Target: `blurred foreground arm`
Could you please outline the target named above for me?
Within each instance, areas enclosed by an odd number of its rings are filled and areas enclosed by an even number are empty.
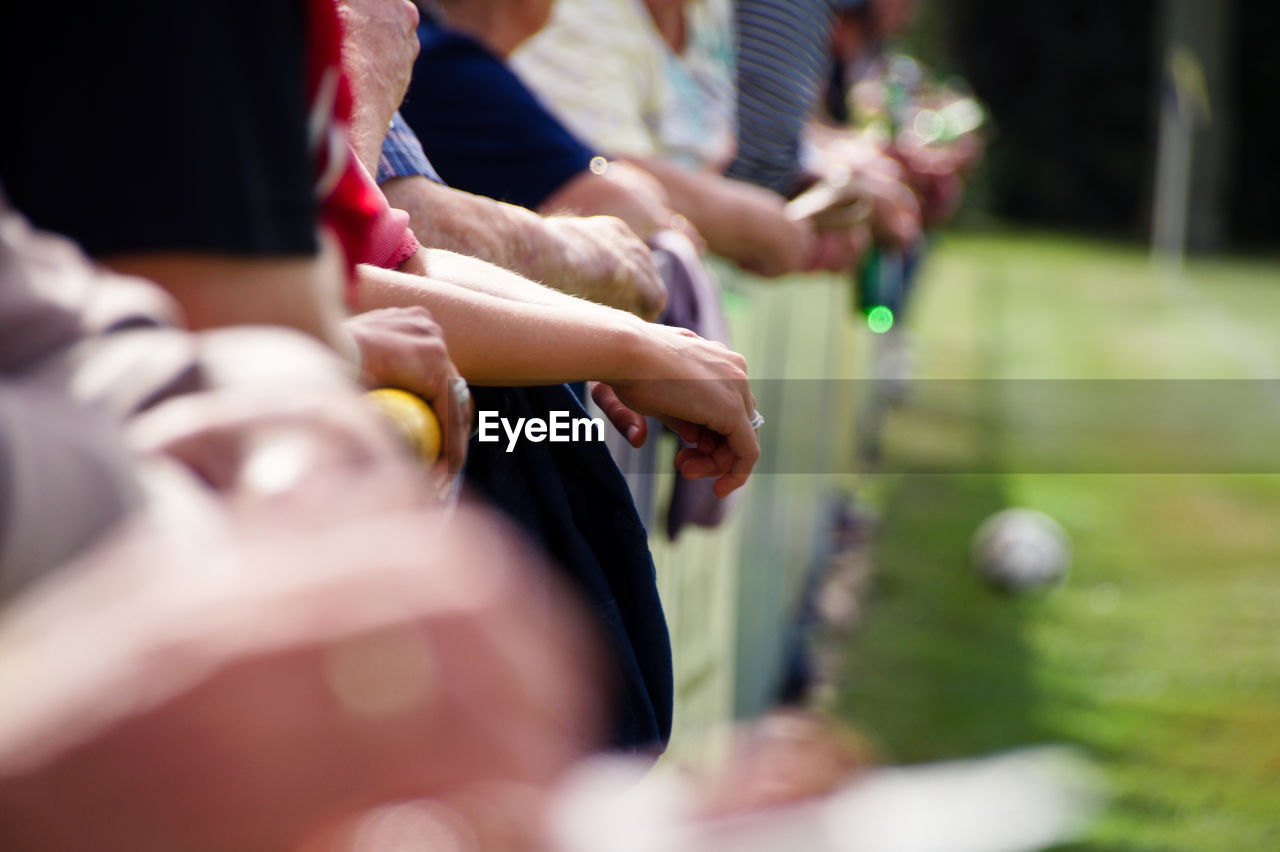
[[[424,505],[394,477],[336,481],[288,498],[233,504],[224,519],[209,525],[140,523],[12,605],[0,619],[6,701],[0,707],[0,845],[7,849],[142,852],[293,849],[365,810],[387,802],[493,789],[541,790],[593,743],[596,703],[588,688],[591,643],[574,613],[503,530],[468,510],[452,517],[447,527],[427,522]]]

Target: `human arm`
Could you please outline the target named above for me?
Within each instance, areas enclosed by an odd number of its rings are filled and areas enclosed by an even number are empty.
[[[808,130],[818,156],[818,169],[829,179],[833,179],[850,192],[871,202],[870,226],[877,239],[892,245],[910,245],[919,239],[922,216],[921,202],[910,181],[910,170],[867,134],[831,127],[814,121]]]
[[[440,462],[445,472],[456,473],[462,469],[471,425],[471,408],[469,395],[458,391],[459,374],[449,356],[442,331],[426,310],[420,307],[403,307],[368,311],[349,318],[343,325],[360,352],[361,382],[369,389],[388,387],[404,389],[426,400],[433,410],[442,433]]]
[[[171,478],[159,519],[140,522],[5,609],[1,625],[11,689],[0,711],[0,811],[5,848],[144,852],[289,849],[381,803],[457,797],[488,804],[511,788],[533,798],[593,744],[598,727],[594,645],[581,614],[503,526],[467,506],[443,519],[403,476],[383,475],[322,481],[295,495],[206,507],[204,514],[173,512],[182,497]]]
[[[622,219],[637,235],[647,240],[660,230],[676,230],[686,233],[698,246],[704,243],[688,220],[671,209],[667,193],[659,181],[646,171],[624,161],[606,162],[600,158],[593,162],[591,169],[585,169],[565,181],[539,205],[538,210],[545,214],[568,213],[585,216],[606,215]]]
[[[419,47],[416,30],[419,20],[418,8],[408,0],[342,0],[337,5],[343,28],[342,65],[352,88],[353,110],[351,125],[352,145],[358,157],[371,174],[376,173],[379,150],[387,128],[406,93]]]
[[[381,185],[391,204],[410,213],[412,226],[419,239],[431,247],[471,255],[573,295],[634,313],[645,319],[655,319],[664,306],[666,293],[648,250],[623,223],[614,218],[544,217],[523,208],[446,187],[419,175],[391,178]]]
[[[789,220],[784,214],[784,199],[775,192],[708,172],[697,171],[656,157],[630,157],[631,161],[656,177],[666,191],[672,208],[687,218],[705,240],[709,249],[735,262],[749,271],[771,277],[802,270],[813,253],[815,235],[809,223]]]
[[[361,309],[418,304],[426,306],[444,330],[449,350],[461,374],[474,384],[507,385],[548,384],[595,379],[607,383],[630,412],[658,417],[696,447],[678,461],[683,474],[693,477],[717,477],[716,492],[723,496],[745,483],[759,455],[759,444],[749,422],[755,409],[743,358],[720,344],[707,341],[686,330],[645,323],[631,315],[541,288],[527,281],[510,290],[531,295],[504,297],[495,290],[513,275],[494,269],[483,277],[487,292],[420,276],[362,267],[360,271]],[[610,419],[634,423],[624,412]]]

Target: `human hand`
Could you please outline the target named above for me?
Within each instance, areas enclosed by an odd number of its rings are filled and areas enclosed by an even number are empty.
[[[805,266],[805,271],[816,271],[820,270],[840,273],[849,271],[871,246],[871,233],[865,225],[856,225],[851,227],[841,229],[820,231],[812,253]]]
[[[545,227],[563,247],[559,257],[545,253],[534,261],[542,263],[538,278],[556,289],[632,313],[648,321],[657,319],[666,305],[667,293],[650,251],[623,221],[612,216],[558,217],[545,218]]]
[[[647,347],[628,377],[593,387],[593,399],[635,447],[643,444],[645,437],[642,415],[655,416],[690,445],[676,453],[675,465],[687,479],[716,478],[714,491],[721,499],[746,483],[760,455],[759,439],[751,423],[757,407],[749,386],[745,358],[719,343],[706,340],[686,329],[651,324]]]
[[[413,66],[420,48],[416,33],[420,18],[417,6],[410,0],[339,0],[337,7],[343,30],[343,63],[353,87],[357,102],[380,104],[379,114],[385,113],[390,118],[403,99],[411,79]]]
[[[528,564],[527,550],[494,522],[464,508],[442,526],[396,477],[362,480],[363,497],[353,508],[347,477],[298,498],[255,499],[237,504],[205,534],[171,522],[134,527],[23,596],[0,619],[7,701],[0,705],[0,832],[7,848],[136,852],[289,849],[368,809],[393,801],[485,796],[485,790],[541,789],[594,743],[596,698],[589,689],[592,642],[577,611]]]
[[[821,180],[842,190],[850,200],[865,198],[871,205],[870,222],[874,236],[879,240],[897,246],[909,245],[919,240],[922,216],[920,203],[912,189],[909,171],[895,152],[886,153],[864,136],[842,134],[823,147],[824,165]]]
[[[378,309],[353,316],[343,325],[356,342],[361,354],[361,382],[368,388],[391,387],[404,389],[420,396],[431,406],[440,424],[443,436],[441,463],[449,473],[458,473],[464,461],[471,422],[471,406],[469,394],[458,393],[466,387],[449,357],[442,331],[424,307]]]
[[[899,247],[911,245],[920,239],[922,218],[919,201],[909,186],[901,180],[877,170],[868,170],[857,178],[857,184],[872,202],[873,210],[871,221],[872,232],[878,240]]]
[[[743,182],[725,178],[717,182],[715,208],[718,212],[706,228],[708,242],[712,249],[734,261],[747,271],[766,277],[776,277],[805,269],[807,260],[811,257],[817,236],[810,222],[793,220],[786,215],[785,200],[778,194]]]
[[[967,167],[965,158],[972,155],[967,143],[974,141],[969,137],[962,138],[947,146],[917,145],[898,144],[893,150],[894,155],[902,165],[907,179],[920,201],[922,220],[927,224],[936,225],[948,220],[958,207],[963,193],[963,182],[959,174]]]

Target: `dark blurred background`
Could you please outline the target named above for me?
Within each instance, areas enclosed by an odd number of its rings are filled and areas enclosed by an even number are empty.
[[[1078,0],[1065,3],[1028,3],[1024,0],[936,0],[923,3],[911,47],[939,70],[962,74],[991,109],[994,131],[988,160],[975,193],[977,206],[1001,219],[1144,239],[1150,237],[1160,106],[1172,90],[1166,70],[1170,42],[1192,46],[1204,70],[1210,113],[1195,131],[1188,247],[1195,252],[1241,249],[1270,251],[1280,248],[1280,110],[1276,107],[1280,85],[1280,17],[1272,0]]]

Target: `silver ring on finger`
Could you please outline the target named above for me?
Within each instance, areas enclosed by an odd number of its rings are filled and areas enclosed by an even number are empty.
[[[466,380],[460,376],[451,381],[451,387],[456,403],[460,406],[465,406],[469,404],[471,399],[471,395]]]
[[[758,410],[754,410],[749,423],[750,428],[757,431],[763,426],[765,421],[763,415]]]

